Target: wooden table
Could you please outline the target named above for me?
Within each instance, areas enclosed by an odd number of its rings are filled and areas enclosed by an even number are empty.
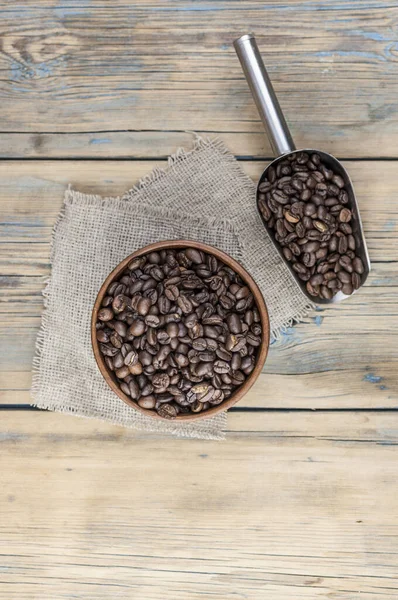
[[[1,388],[0,600],[138,599],[199,600],[394,599],[398,593],[398,511],[397,507],[398,373],[397,164],[398,156],[398,6],[396,0],[228,0],[26,0],[22,3],[1,1],[1,131],[0,135],[1,289]],[[320,147],[342,158],[354,179],[365,227],[373,269],[363,290],[346,302],[317,311],[272,344],[267,365],[256,387],[230,415],[226,442],[176,440],[29,408],[31,362],[42,309],[41,289],[49,273],[50,234],[68,182],[85,192],[120,194],[180,146],[191,146],[190,130],[221,138],[238,157],[247,173],[256,179],[272,155],[231,43],[236,36],[254,30],[298,147]]]

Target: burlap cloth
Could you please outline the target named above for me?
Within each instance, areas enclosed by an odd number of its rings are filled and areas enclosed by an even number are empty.
[[[190,424],[182,424],[148,418],[126,405],[108,388],[95,363],[90,343],[90,320],[93,303],[104,279],[122,259],[140,247],[161,240],[181,238],[199,240],[219,248],[237,259],[249,271],[260,287],[268,308],[273,336],[306,314],[310,305],[272,245],[258,216],[255,204],[255,184],[245,175],[237,161],[220,142],[197,138],[192,152],[178,151],[168,162],[168,168],[164,170],[158,168],[122,197],[108,198],[84,194],[68,189],[65,194],[64,206],[54,229],[52,252],[52,274],[44,292],[45,305],[33,368],[32,396],[37,407],[88,417],[94,417],[118,424],[150,431],[167,432],[178,436],[217,439],[224,437],[226,413]]]

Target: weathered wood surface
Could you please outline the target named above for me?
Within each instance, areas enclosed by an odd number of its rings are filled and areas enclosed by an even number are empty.
[[[22,3],[1,1],[0,97],[2,114],[0,130],[0,445],[0,600],[122,599],[165,600],[235,599],[266,600],[316,599],[333,600],[391,600],[398,596],[398,516],[396,498],[398,427],[398,345],[397,194],[398,102],[398,8],[396,0],[211,0],[112,0],[27,0]],[[226,442],[174,440],[58,414],[28,410],[32,356],[42,308],[41,290],[50,272],[49,257],[52,228],[68,183],[85,192],[119,195],[179,147],[192,145],[192,129],[209,136],[218,135],[240,159],[246,172],[256,180],[272,154],[232,46],[235,36],[254,31],[298,147],[319,147],[344,158],[357,188],[373,269],[364,288],[347,302],[315,312],[273,344],[260,381],[229,416]]]
[[[162,132],[163,153],[170,153],[182,131],[193,130],[228,133],[236,132],[247,141],[241,146],[233,141],[232,150],[270,155],[269,145],[259,133],[262,128],[232,46],[233,38],[249,31],[255,32],[298,146],[321,147],[342,156],[397,156],[398,139],[397,112],[398,77],[397,54],[397,30],[398,8],[395,0],[291,0],[211,1],[191,0],[89,1],[28,0],[23,3],[3,1],[0,5],[2,19],[0,69],[1,131],[16,135],[0,136],[1,156],[42,156],[135,155],[143,149],[136,141],[135,133],[142,130]],[[247,143],[248,133],[256,134],[254,146]],[[67,136],[41,136],[46,133],[65,132]]]
[[[336,306],[326,307],[308,317],[304,323],[288,329],[285,335],[272,345],[264,373],[251,393],[244,399],[243,406],[318,408],[397,407],[398,381],[396,367],[398,358],[397,259],[397,243],[396,164],[392,162],[349,161],[346,165],[353,177],[361,207],[373,268],[365,287],[348,301]],[[61,205],[64,189],[70,180],[78,189],[88,192],[121,193],[161,161],[120,162],[72,161],[12,161],[0,164],[0,212],[2,249],[0,267],[3,274],[0,292],[0,327],[3,343],[0,348],[2,375],[0,382],[0,404],[29,403],[30,372],[35,340],[42,309],[41,290],[50,272],[49,255],[52,226]],[[242,161],[242,166],[256,180],[266,164],[262,162]]]
[[[371,600],[396,598],[398,590],[397,563],[398,514],[394,482],[397,477],[398,414],[378,413],[317,414],[260,414],[255,420],[246,414],[230,414],[228,440],[222,443],[190,440],[173,440],[64,415],[19,412],[3,414],[0,461],[2,480],[0,535],[1,572],[0,595],[1,600],[116,599],[181,600],[217,599],[286,600],[296,599]]]

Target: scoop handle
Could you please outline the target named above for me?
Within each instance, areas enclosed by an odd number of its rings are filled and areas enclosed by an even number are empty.
[[[277,156],[291,152],[295,150],[295,146],[272,85],[267,73],[254,36],[250,34],[242,36],[234,41],[234,46],[259,113],[265,128],[273,150]]]

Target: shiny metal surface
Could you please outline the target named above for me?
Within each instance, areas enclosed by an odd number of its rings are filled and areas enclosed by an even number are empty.
[[[234,46],[257,107],[260,116],[262,120],[274,152],[277,155],[285,154],[295,150],[295,146],[275,93],[258,49],[256,41],[253,35],[245,35],[234,41]]]
[[[234,41],[234,45],[262,120],[274,151],[278,156],[264,171],[259,181],[257,189],[257,209],[259,197],[259,186],[267,176],[268,170],[271,166],[276,167],[281,160],[285,160],[287,156],[298,152],[317,153],[325,164],[344,179],[347,192],[349,196],[349,205],[353,214],[352,224],[353,232],[359,236],[361,242],[360,247],[357,251],[364,265],[361,287],[367,278],[370,271],[371,266],[359,210],[350,176],[338,159],[327,153],[314,149],[306,149],[296,150],[289,131],[259,52],[254,36],[249,34],[241,37]],[[307,291],[306,286],[283,255],[282,248],[274,238],[274,232],[269,229],[259,210],[260,216],[271,240],[291,272],[302,291],[310,300],[318,304],[328,304],[340,301],[349,297],[340,291],[330,300],[312,296]]]

